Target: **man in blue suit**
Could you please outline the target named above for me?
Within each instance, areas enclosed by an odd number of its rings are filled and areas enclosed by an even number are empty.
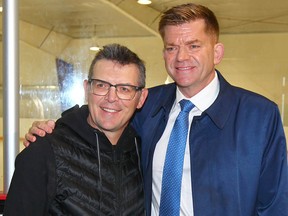
[[[169,138],[176,118],[180,110],[179,100],[186,99],[191,101],[196,106],[189,112],[189,124],[187,142],[184,159],[180,208],[179,215],[210,216],[288,216],[288,188],[286,142],[282,124],[278,108],[276,104],[258,94],[230,85],[214,67],[221,62],[225,47],[218,41],[219,35],[219,27],[218,22],[213,12],[204,6],[189,3],[173,7],[164,12],[159,23],[159,29],[164,45],[163,55],[167,72],[176,83],[159,86],[149,89],[149,96],[142,110],[135,115],[132,124],[142,138],[142,165],[144,177],[145,200],[147,213],[152,216],[159,215],[163,170]],[[39,128],[48,127],[42,123],[37,123],[29,132],[39,134]],[[26,138],[31,141],[35,139],[31,134],[26,134]]]

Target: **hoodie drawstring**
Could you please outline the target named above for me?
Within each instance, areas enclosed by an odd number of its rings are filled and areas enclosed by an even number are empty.
[[[99,140],[97,132],[95,132],[96,140],[97,151],[98,163],[98,167],[99,183],[99,190],[100,194],[99,198],[100,196],[99,201],[99,209],[101,212],[102,206],[102,198],[103,190],[102,183],[101,168],[101,164],[100,151]]]

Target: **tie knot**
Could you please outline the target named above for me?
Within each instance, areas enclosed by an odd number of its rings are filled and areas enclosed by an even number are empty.
[[[181,109],[181,110],[185,112],[189,112],[193,109],[194,105],[191,101],[184,99],[183,99],[178,103],[180,103]]]

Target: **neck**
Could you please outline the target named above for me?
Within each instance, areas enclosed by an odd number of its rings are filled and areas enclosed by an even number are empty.
[[[103,132],[108,139],[112,145],[116,145],[122,134],[124,130],[124,128],[122,129],[118,128],[120,129],[110,130],[105,130],[105,128],[98,127],[93,121],[91,118],[90,114],[87,119],[88,124],[92,127],[99,130],[99,131]]]
[[[116,145],[118,143],[118,139],[119,140],[122,133],[116,132],[106,131],[102,131],[106,136],[112,145]]]

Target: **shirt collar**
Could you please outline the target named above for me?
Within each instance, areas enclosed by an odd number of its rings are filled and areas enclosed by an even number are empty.
[[[212,81],[203,89],[198,93],[191,98],[186,98],[180,91],[178,87],[177,86],[176,95],[176,99],[174,104],[173,107],[174,108],[176,104],[178,104],[182,99],[186,99],[191,101],[201,112],[204,112],[207,108],[211,106],[212,104],[216,99],[219,93],[220,87],[220,85],[217,74],[215,71],[215,75]]]

